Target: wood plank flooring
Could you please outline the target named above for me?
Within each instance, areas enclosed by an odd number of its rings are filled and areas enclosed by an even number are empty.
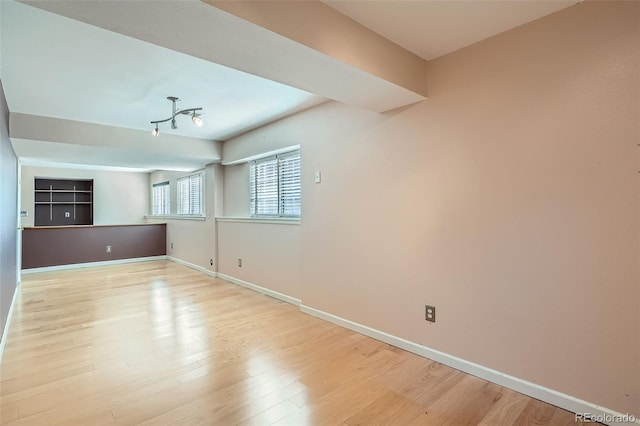
[[[8,425],[366,425],[575,425],[574,414],[302,313],[296,307],[166,260],[25,275],[16,304],[0,369],[0,424]]]

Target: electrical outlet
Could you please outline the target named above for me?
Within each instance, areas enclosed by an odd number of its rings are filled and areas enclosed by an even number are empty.
[[[240,257],[238,260],[238,267],[242,267],[242,260]]]
[[[170,244],[170,248],[173,249],[174,248],[173,243],[172,241]]]
[[[425,320],[431,322],[435,322],[436,318],[436,310],[435,306],[425,305]]]
[[[112,249],[113,248],[109,245],[107,246],[106,247],[106,251],[107,253],[111,253]]]
[[[65,212],[65,218],[70,218],[70,212]]]
[[[213,266],[213,259],[210,259],[210,265]]]

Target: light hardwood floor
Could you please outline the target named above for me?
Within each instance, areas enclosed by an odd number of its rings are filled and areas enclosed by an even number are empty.
[[[5,425],[167,425],[171,424],[242,425],[494,425],[575,425],[574,414],[299,312],[298,308],[168,261],[138,263],[25,275],[15,308],[0,369],[0,424]]]

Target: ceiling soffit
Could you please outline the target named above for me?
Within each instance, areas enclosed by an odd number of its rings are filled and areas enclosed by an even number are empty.
[[[291,2],[286,4],[302,4],[291,8],[292,16],[318,15],[319,22],[314,23],[317,33],[302,40],[316,47],[312,47],[203,2],[190,0],[178,1],[81,2],[68,0],[42,1],[24,0],[23,3],[170,49],[307,91],[326,98],[380,112],[411,104],[425,99],[426,87],[426,62],[353,21],[320,2]],[[327,39],[334,24],[345,33],[359,34],[359,42],[347,48],[347,39]],[[369,53],[362,46],[370,46],[383,40],[384,49]],[[403,70],[394,77],[391,64],[401,62]],[[284,7],[282,2],[273,2],[272,7]],[[307,3],[310,10],[301,7]],[[291,36],[293,32],[281,30]]]

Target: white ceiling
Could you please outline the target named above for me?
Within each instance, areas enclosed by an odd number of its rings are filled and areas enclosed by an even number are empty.
[[[171,104],[165,97],[178,96],[178,108],[203,107],[204,127],[194,127],[187,116],[178,117],[178,129],[170,130],[169,123],[161,124],[160,129],[174,134],[212,140],[224,140],[259,123],[271,121],[275,117],[320,103],[325,99],[310,93],[139,40],[19,3],[6,1],[2,26],[3,78],[7,100],[11,111],[151,131],[150,121],[164,119],[171,116]]]
[[[151,131],[150,121],[167,118],[171,111],[166,96],[178,96],[180,108],[203,107],[205,126],[197,129],[185,115],[178,118],[178,129],[171,130],[168,123],[160,125],[161,137],[172,134],[211,141],[224,140],[290,114],[324,102],[327,98],[340,99],[335,90],[353,90],[343,85],[313,93],[280,83],[279,73],[296,64],[269,63],[269,48],[274,48],[270,33],[198,1],[175,0],[158,3],[128,0],[117,2],[64,1],[42,2],[38,8],[8,0],[0,0],[1,22],[1,53],[0,72],[10,112],[132,129]],[[324,1],[331,7],[425,59],[431,59],[571,5],[576,0],[530,1],[372,1]],[[70,146],[66,157],[64,143],[40,140],[13,142],[19,156],[29,155],[29,164],[51,163],[53,157],[61,164],[80,155],[77,146]],[[296,80],[288,80],[298,87],[314,87],[300,80],[300,75],[341,84],[335,76],[336,70],[382,88],[377,97],[388,96],[389,88],[378,83],[379,78],[359,74],[346,67],[332,69],[301,69]],[[164,153],[162,164],[146,148],[137,151],[128,149],[126,167],[149,170],[172,167],[170,154]],[[103,146],[79,164],[100,166],[119,164],[123,157],[122,140],[112,146]],[[268,79],[224,66],[229,52],[244,53],[243,61],[253,61],[267,70]],[[210,32],[206,38],[185,37],[187,29],[201,34],[221,26],[235,27],[238,35],[253,32],[266,46],[261,46],[239,36],[220,39]],[[184,167],[183,151],[189,149],[184,140],[176,148],[174,169],[200,167],[219,158],[208,157]],[[305,46],[290,41],[285,47],[307,64],[316,51],[306,57]],[[73,19],[40,9],[60,7]],[[166,25],[175,16],[176,28]],[[152,34],[154,44],[140,39],[151,39],[144,34]],[[193,46],[184,40],[193,40]]]

